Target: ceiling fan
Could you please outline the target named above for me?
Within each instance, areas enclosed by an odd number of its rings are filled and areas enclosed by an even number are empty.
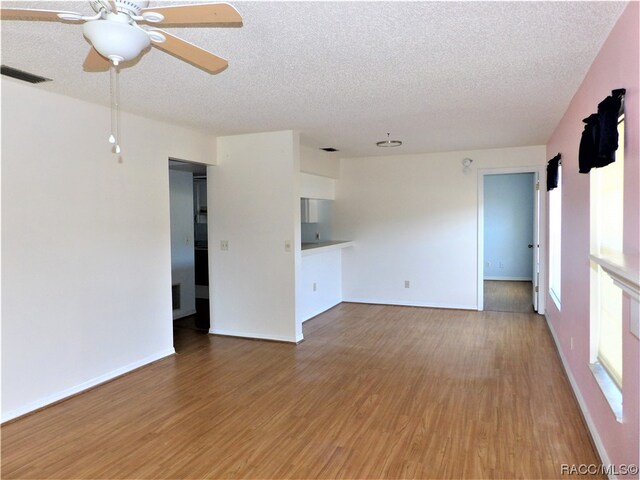
[[[225,3],[210,3],[149,7],[149,0],[89,0],[95,15],[87,16],[75,12],[32,9],[0,8],[0,19],[5,20],[26,20],[76,22],[83,23],[83,33],[92,46],[83,64],[84,71],[97,72],[111,70],[112,133],[108,140],[115,146],[115,153],[120,154],[118,126],[119,106],[117,74],[116,68],[123,62],[131,61],[137,58],[151,45],[211,74],[217,74],[227,68],[228,61],[210,52],[159,29],[155,25],[166,27],[242,27],[242,18],[234,7]]]
[[[219,73],[228,66],[227,61],[203,49],[150,25],[169,27],[181,26],[242,27],[242,18],[235,8],[225,3],[216,3],[152,7],[148,8],[149,1],[115,0],[90,0],[90,4],[96,15],[86,16],[75,12],[27,9],[0,8],[0,19],[5,20],[24,20],[84,22],[83,33],[93,46],[84,63],[84,69],[88,71],[105,71],[109,69],[111,61],[114,65],[136,59],[150,44],[211,74]]]

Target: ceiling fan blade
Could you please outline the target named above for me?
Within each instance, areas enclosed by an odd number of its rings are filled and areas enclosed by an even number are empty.
[[[90,72],[97,72],[108,71],[110,67],[111,63],[108,59],[99,54],[95,48],[91,48],[83,64],[83,70]]]
[[[81,17],[81,15],[74,12],[31,9],[23,9],[1,8],[0,11],[0,18],[3,20],[29,20],[52,21],[63,21],[57,14],[66,14]]]
[[[144,18],[144,13],[156,13],[160,14],[165,18],[161,22],[157,22],[158,25],[167,26],[186,26],[191,25],[229,27],[242,27],[242,18],[236,9],[231,5],[224,3],[213,3],[211,4],[199,4],[161,7],[151,7],[143,9],[141,14]],[[152,20],[148,20],[149,23],[154,23]]]
[[[189,63],[211,74],[217,74],[227,68],[228,64],[226,60],[211,53],[203,49],[159,29],[152,29],[152,31],[156,31],[162,34],[167,40],[161,43],[156,42],[152,42],[153,46],[180,59]]]

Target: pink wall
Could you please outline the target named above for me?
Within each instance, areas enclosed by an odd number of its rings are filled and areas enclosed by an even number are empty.
[[[629,332],[629,298],[625,299],[623,345],[623,423],[618,423],[594,379],[589,366],[589,175],[578,174],[578,151],[583,125],[581,120],[597,110],[598,103],[617,88],[626,88],[625,111],[625,177],[624,246],[625,254],[638,255],[640,242],[640,178],[639,55],[639,3],[633,0],[626,8],[604,44],[547,145],[548,159],[560,152],[562,156],[562,259],[561,278],[562,304],[560,313],[547,293],[547,317],[556,333],[560,349],[568,364],[609,460],[614,464],[640,464],[639,426],[640,388],[640,341]],[[571,336],[574,342],[573,351],[570,346]]]

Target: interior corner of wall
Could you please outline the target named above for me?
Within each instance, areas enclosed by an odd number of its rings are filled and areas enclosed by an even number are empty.
[[[217,157],[218,146],[217,141],[217,137],[215,136],[211,136],[208,140],[208,150],[210,157],[211,161],[208,165],[216,165],[218,164]]]

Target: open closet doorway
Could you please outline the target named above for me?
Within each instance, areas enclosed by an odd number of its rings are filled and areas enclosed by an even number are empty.
[[[169,178],[170,200],[172,290],[172,300],[174,331],[174,346],[178,352],[185,337],[197,334],[207,334],[209,330],[209,290],[207,220],[207,179],[206,166],[169,158]]]
[[[540,183],[540,172],[538,168],[530,169],[487,170],[479,172],[479,210],[478,214],[479,236],[478,267],[478,310],[514,312],[521,313],[544,312],[543,298],[541,285],[541,228],[540,224],[541,198],[539,187]]]

